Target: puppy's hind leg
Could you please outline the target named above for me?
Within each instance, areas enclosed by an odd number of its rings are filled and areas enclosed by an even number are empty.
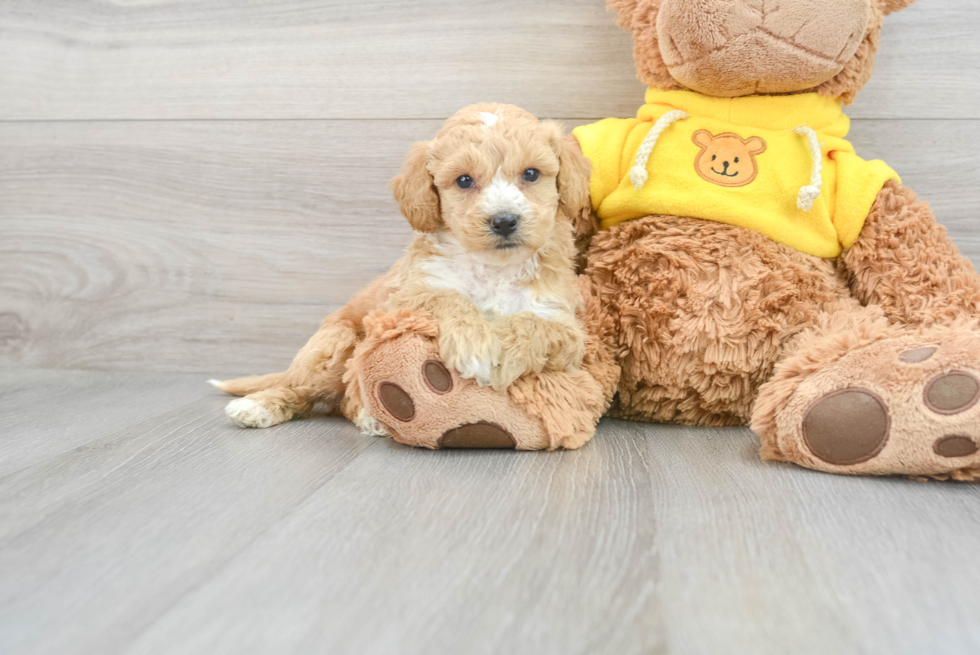
[[[345,306],[326,318],[319,329],[298,353],[287,371],[221,382],[211,381],[214,386],[230,393],[245,397],[229,402],[225,412],[233,422],[243,427],[269,427],[309,413],[317,401],[335,402],[343,397],[345,386],[343,379],[347,363],[363,334],[363,318],[388,296],[392,290],[387,283],[388,276],[382,276],[363,289]]]
[[[343,379],[346,363],[352,354],[358,338],[356,328],[347,321],[328,318],[324,325],[300,351],[286,372],[216,383],[216,387],[231,393],[244,392],[248,395],[230,402],[226,408],[226,414],[234,423],[242,427],[269,427],[309,413],[317,401],[331,402],[341,397],[344,390]]]

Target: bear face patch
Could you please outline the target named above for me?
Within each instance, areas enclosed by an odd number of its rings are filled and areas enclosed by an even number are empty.
[[[726,187],[738,187],[747,185],[755,179],[758,173],[757,155],[762,154],[767,148],[766,141],[760,137],[752,137],[746,140],[733,133],[714,135],[707,130],[701,129],[692,134],[692,142],[701,148],[695,160],[695,169],[699,176],[711,183]]]

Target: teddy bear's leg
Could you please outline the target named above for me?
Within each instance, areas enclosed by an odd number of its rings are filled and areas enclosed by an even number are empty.
[[[880,308],[841,303],[837,310],[822,315],[816,326],[802,333],[786,346],[787,355],[779,362],[771,379],[762,386],[752,416],[752,429],[761,436],[763,459],[792,462],[812,469],[845,474],[897,474],[944,479],[972,480],[980,476],[980,333],[961,324],[908,327],[890,322]]]
[[[915,192],[890,181],[880,192],[858,239],[841,257],[853,295],[864,304],[880,306],[889,320],[904,325],[947,323],[961,317],[980,318],[980,277],[968,259],[961,254],[948,236],[944,227],[937,223],[927,203],[917,201]]]
[[[980,476],[980,328],[980,279],[969,261],[959,253],[926,204],[918,202],[914,193],[890,182],[880,193],[856,243],[840,257],[854,296],[863,306],[828,313],[819,324],[789,344],[770,381],[762,387],[753,412],[752,427],[761,436],[763,458],[794,462],[815,469],[843,473],[903,474],[941,478],[972,479]]]
[[[436,341],[437,326],[423,315],[404,313],[372,316],[365,320],[366,338],[357,348],[345,375],[347,385],[343,406],[344,413],[367,433],[389,435],[401,443],[428,448],[511,448],[530,450],[582,447],[592,436],[597,422],[613,395],[619,372],[607,350],[596,337],[590,337],[583,369],[571,372],[547,372],[524,376],[503,393],[459,376],[441,362]]]

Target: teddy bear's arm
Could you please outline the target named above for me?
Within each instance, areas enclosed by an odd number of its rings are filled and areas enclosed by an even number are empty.
[[[842,254],[840,260],[846,270],[853,295],[866,305],[879,305],[890,321],[910,325],[948,321],[957,317],[980,318],[980,279],[970,261],[961,254],[942,226],[938,224],[928,204],[917,200],[916,193],[894,182],[888,182],[880,192],[856,242]]]

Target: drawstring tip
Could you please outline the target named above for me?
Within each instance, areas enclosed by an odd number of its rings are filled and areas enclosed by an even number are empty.
[[[643,168],[635,165],[630,172],[630,180],[637,191],[641,190],[648,178],[648,172]]]
[[[799,192],[797,202],[797,207],[802,210],[808,212],[812,209],[814,202],[821,192],[819,188],[813,185],[802,187]]]

